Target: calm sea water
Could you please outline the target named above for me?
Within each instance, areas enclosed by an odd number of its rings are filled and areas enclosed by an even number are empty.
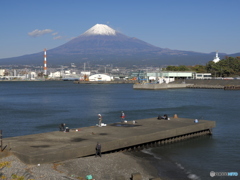
[[[160,114],[168,114],[170,117],[177,113],[179,117],[198,119],[212,120],[216,121],[217,126],[213,131],[213,136],[206,136],[143,151],[157,160],[160,164],[163,162],[170,162],[171,166],[175,165],[178,169],[186,174],[186,179],[240,179],[240,106],[240,91],[232,91],[201,89],[193,89],[149,90],[133,90],[132,84],[115,84],[93,85],[73,84],[73,82],[63,81],[59,82],[0,82],[0,127],[3,131],[3,137],[9,137],[53,131],[58,130],[59,123],[66,123],[69,128],[92,126],[98,123],[97,114],[101,113],[103,116],[103,122],[107,124],[119,121],[120,111],[124,111],[128,120],[134,120],[155,117]],[[239,177],[210,177],[210,171],[221,172],[239,172]],[[157,162],[156,165],[161,175],[175,172],[163,172]]]

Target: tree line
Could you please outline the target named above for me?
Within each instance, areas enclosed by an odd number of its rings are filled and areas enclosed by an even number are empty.
[[[213,77],[233,77],[240,76],[240,57],[227,57],[226,55],[225,59],[220,60],[219,62],[215,63],[213,61],[209,61],[206,65],[201,65],[187,66],[183,65],[177,66],[168,66],[163,70],[170,71],[194,71],[198,73],[211,73]]]

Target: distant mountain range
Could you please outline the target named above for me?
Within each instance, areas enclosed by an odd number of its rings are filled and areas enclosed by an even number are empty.
[[[186,65],[205,64],[210,61],[215,57],[215,52],[207,54],[208,53],[202,53],[187,51],[173,50],[154,46],[136,38],[129,37],[123,34],[118,32],[106,25],[101,24],[97,24],[81,35],[66,43],[58,47],[48,50],[47,51],[47,61],[49,65],[68,65],[73,62],[77,65],[83,64],[85,62],[89,62],[92,64],[112,64],[116,66],[148,65],[149,66],[178,65]],[[0,59],[0,65],[15,64],[24,64],[41,65],[43,61],[43,52],[16,57]],[[223,53],[219,53],[220,59],[224,58],[227,54]],[[240,53],[228,55],[229,56],[240,56]]]

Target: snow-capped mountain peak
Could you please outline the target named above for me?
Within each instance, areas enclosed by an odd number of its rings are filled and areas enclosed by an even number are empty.
[[[96,25],[89,29],[84,33],[82,34],[84,35],[88,35],[86,36],[93,35],[103,35],[112,36],[116,35],[116,31],[108,26],[103,24],[96,24]]]

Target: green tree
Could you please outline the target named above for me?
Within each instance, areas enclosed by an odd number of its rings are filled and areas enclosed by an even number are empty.
[[[184,65],[179,65],[181,66],[167,66],[166,70],[169,71],[187,71],[190,69],[188,67]]]
[[[205,66],[203,65],[188,66],[188,67],[184,65],[176,66],[169,66],[165,69],[168,71],[194,71],[198,73],[203,73],[207,72],[212,74],[213,77],[229,77],[240,76],[240,57],[230,57],[226,56],[225,59],[220,60],[218,63],[214,63],[213,61],[209,61]]]
[[[166,69],[168,71],[177,71],[178,68],[175,66],[167,66]]]
[[[198,73],[203,73],[207,72],[206,67],[207,66],[201,65],[196,65],[191,67],[191,71],[194,71]]]
[[[182,65],[178,66],[178,71],[188,71],[189,70],[185,65]]]

